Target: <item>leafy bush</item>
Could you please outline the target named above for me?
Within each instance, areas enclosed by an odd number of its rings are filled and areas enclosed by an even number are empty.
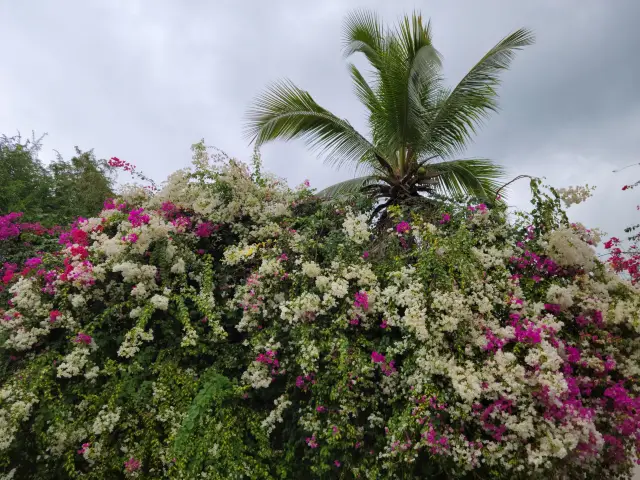
[[[104,200],[113,195],[112,189],[114,180],[115,167],[106,161],[97,159],[92,151],[83,152],[76,147],[76,155],[67,161],[60,156],[54,161],[45,166],[38,158],[42,137],[24,141],[21,136],[9,137],[2,135],[0,139],[0,215],[5,215],[11,212],[23,212],[23,222],[39,222],[48,227],[56,225],[68,225],[78,217],[94,216],[100,212]]]
[[[596,260],[588,231],[568,225],[557,195],[532,182],[535,210],[510,220],[503,206],[443,204],[440,212],[390,211],[395,227],[373,236],[366,214],[373,208],[364,198],[348,204],[320,201],[306,185],[291,191],[285,183],[235,161],[211,163],[201,144],[195,150],[194,170],[176,172],[156,195],[133,189],[62,236],[62,255],[43,254],[41,261],[10,279],[11,302],[0,325],[2,351],[0,403],[0,463],[17,478],[372,478],[614,478],[627,476],[640,439],[638,290]]]
[[[13,212],[6,215],[0,215],[0,300],[3,304],[7,301],[5,287],[10,283],[26,261],[30,259],[39,262],[36,256],[46,252],[54,253],[59,250],[58,236],[64,229],[60,227],[47,228],[37,222],[33,223],[21,222],[22,212]]]

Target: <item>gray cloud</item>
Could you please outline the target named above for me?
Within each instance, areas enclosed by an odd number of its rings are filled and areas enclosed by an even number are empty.
[[[640,170],[614,175],[613,168],[640,161],[635,154],[640,149],[640,97],[633,88],[640,78],[640,65],[635,50],[640,43],[640,35],[633,22],[640,17],[640,4],[632,0],[590,0],[514,2],[508,0],[436,2],[420,5],[407,1],[282,1],[276,2],[115,0],[51,2],[36,0],[29,2],[3,2],[0,6],[0,41],[5,47],[0,85],[0,132],[48,132],[43,157],[53,157],[53,148],[69,156],[74,145],[93,149],[102,157],[116,156],[133,162],[157,180],[189,163],[189,145],[201,138],[235,156],[248,159],[251,149],[242,135],[243,116],[252,99],[271,81],[287,77],[312,93],[320,103],[364,130],[364,112],[352,94],[349,77],[340,51],[342,19],[349,10],[362,6],[378,11],[389,23],[418,7],[433,20],[436,44],[445,57],[445,72],[452,83],[458,80],[488,49],[509,32],[524,25],[535,30],[538,42],[519,54],[501,89],[501,112],[489,120],[467,152],[469,156],[489,157],[506,165],[512,174],[526,173],[544,176],[556,186],[584,183],[599,185],[595,198],[571,212],[573,218],[617,234],[634,219],[633,194],[621,192],[619,188]],[[348,171],[336,172],[321,164],[299,142],[271,144],[262,151],[266,166],[296,185],[307,178],[320,187],[350,176]],[[524,182],[513,189],[510,198],[517,206],[526,206],[528,196]]]

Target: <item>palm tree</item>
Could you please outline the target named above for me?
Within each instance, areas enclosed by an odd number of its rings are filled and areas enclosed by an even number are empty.
[[[369,138],[357,132],[348,121],[336,116],[316,103],[309,93],[286,80],[273,84],[255,102],[248,115],[247,133],[257,147],[272,140],[302,138],[310,147],[318,150],[331,163],[338,166],[349,164],[362,172],[362,176],[331,186],[320,193],[328,197],[362,190],[380,202],[377,211],[391,205],[424,198],[424,194],[437,193],[447,195],[464,194],[485,198],[497,189],[503,170],[491,161],[484,159],[454,159],[464,148],[479,124],[497,107],[496,87],[500,84],[499,73],[508,68],[517,50],[533,43],[533,34],[525,29],[518,30],[503,39],[476,64],[452,90],[443,85],[441,56],[432,44],[432,32],[430,22],[424,25],[420,14],[406,15],[395,29],[385,28],[376,14],[358,10],[347,17],[344,30],[344,53],[346,58],[356,53],[362,53],[372,68],[370,83],[353,63],[349,67],[357,97],[368,110]]]

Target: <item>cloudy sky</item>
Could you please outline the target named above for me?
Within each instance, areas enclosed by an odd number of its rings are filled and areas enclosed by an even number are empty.
[[[534,29],[537,44],[520,53],[505,77],[501,92],[501,113],[489,119],[466,155],[491,158],[507,167],[511,175],[527,174],[547,177],[548,182],[558,187],[586,183],[599,187],[589,203],[571,208],[572,218],[616,235],[637,216],[634,192],[621,192],[621,186],[640,177],[640,165],[614,175],[611,170],[640,161],[640,96],[636,89],[640,82],[640,31],[635,24],[640,16],[640,3],[636,0],[545,0],[518,2],[511,0],[370,1],[332,0],[317,1],[161,0],[113,0],[20,1],[0,0],[0,43],[3,47],[0,81],[0,133],[48,133],[41,156],[45,161],[54,157],[54,148],[68,158],[76,145],[83,149],[93,148],[100,158],[116,156],[131,162],[158,181],[190,162],[190,145],[201,138],[239,158],[248,159],[252,150],[243,136],[243,119],[250,102],[270,81],[287,77],[314,95],[318,102],[365,131],[364,111],[354,98],[346,65],[341,56],[341,31],[344,14],[360,6],[378,11],[387,22],[393,23],[403,14],[417,9],[433,20],[436,46],[445,58],[445,75],[453,85],[497,41],[520,26]],[[350,176],[350,171],[335,172],[306,151],[302,142],[272,144],[262,150],[266,167],[295,185],[308,178],[319,188]],[[510,191],[511,203],[524,207],[528,196],[525,180]]]

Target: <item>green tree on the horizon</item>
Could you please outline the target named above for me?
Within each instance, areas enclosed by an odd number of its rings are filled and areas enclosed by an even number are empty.
[[[93,150],[83,151],[75,146],[76,154],[70,160],[66,161],[60,156],[47,167],[53,182],[53,187],[51,191],[51,206],[60,218],[73,219],[79,216],[86,217],[95,216],[102,210],[105,199],[114,196],[113,192],[115,169],[109,166],[105,160],[96,159]]]
[[[533,33],[523,28],[507,36],[485,54],[454,88],[450,89],[443,84],[441,56],[432,43],[431,23],[424,24],[419,13],[404,17],[396,29],[386,28],[375,13],[358,10],[347,17],[344,30],[344,57],[362,52],[372,69],[370,82],[353,63],[349,66],[357,97],[368,110],[369,138],[357,132],[347,120],[341,119],[319,105],[308,93],[287,80],[272,84],[255,102],[248,115],[247,133],[257,146],[273,140],[301,138],[312,148],[320,151],[331,164],[355,166],[362,176],[329,187],[320,193],[331,196],[362,190],[381,202],[378,208],[422,198],[424,194],[437,193],[448,195],[465,194],[486,198],[498,188],[503,169],[488,159],[457,159],[483,119],[497,109],[497,88],[500,82],[499,74],[508,68],[517,50],[533,43]]]
[[[23,212],[22,222],[40,222],[47,226],[68,224],[80,216],[87,217],[97,215],[102,208],[104,200],[113,195],[114,177],[115,169],[104,160],[96,159],[92,150],[84,152],[76,147],[76,155],[67,161],[59,155],[56,160],[45,166],[38,158],[42,137],[25,140],[19,135],[12,137],[0,136],[0,214],[4,215],[12,211]]]
[[[42,137],[23,140],[20,135],[9,137],[3,134],[0,138],[0,214],[4,215],[12,211],[23,212],[28,212],[29,220],[41,220],[46,216],[44,200],[49,194],[50,182],[46,169],[38,158],[38,152],[40,148]]]

